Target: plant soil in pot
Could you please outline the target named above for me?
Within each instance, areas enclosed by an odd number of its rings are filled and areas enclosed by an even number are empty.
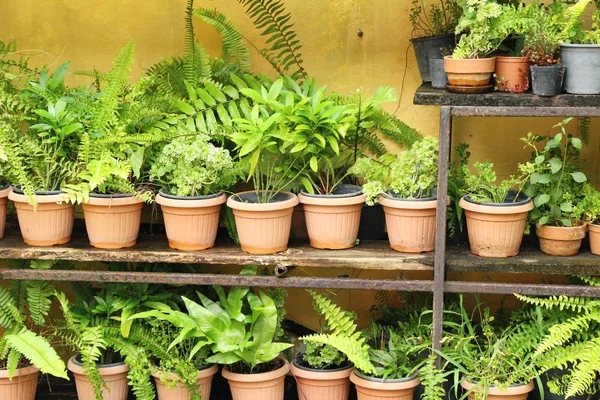
[[[590,247],[592,254],[596,255],[600,255],[600,225],[597,221],[588,225],[589,231],[589,235]]]
[[[91,245],[98,248],[115,249],[130,247],[136,244],[139,231],[143,202],[136,197],[131,195],[107,195],[90,193],[89,200],[82,204],[88,237]]]
[[[248,191],[234,194],[228,199],[227,204],[233,211],[235,218],[241,249],[247,253],[256,254],[273,254],[287,249],[290,233],[293,210],[298,203],[297,195],[287,192],[281,192],[274,195],[270,202],[259,202],[258,196],[263,196],[265,192]]]
[[[156,203],[161,205],[169,246],[175,249],[187,251],[202,250],[214,247],[219,224],[219,218],[222,205],[226,202],[226,196],[221,193],[212,195],[193,197],[185,197],[169,195],[162,190],[156,197]]]
[[[456,39],[454,34],[448,34],[448,35],[417,38],[411,39],[422,81],[425,82],[432,82],[432,77],[430,73],[430,58],[442,59],[442,50],[450,50],[454,48]]]
[[[351,363],[344,367],[333,369],[314,369],[302,365],[298,361],[299,357],[296,357],[293,362],[290,368],[292,374],[296,381],[299,400],[319,400],[323,399],[332,400],[347,400],[349,395],[350,387],[350,382],[349,378],[353,368]]]
[[[417,387],[420,383],[419,377],[412,377],[404,379],[385,380],[378,378],[368,377],[358,373],[356,370],[351,373],[350,379],[355,385],[357,390],[358,400],[378,400],[382,399],[405,400],[413,400],[414,393]]]
[[[303,204],[310,243],[312,247],[322,249],[346,249],[355,246],[359,228],[361,214],[366,197],[362,194],[362,188],[358,186],[341,184],[331,195],[324,195],[310,194],[303,191],[299,196],[299,201]]]
[[[164,376],[162,372],[153,372],[152,375],[155,379],[158,400],[190,400],[191,397],[185,384],[179,380],[177,376],[167,378],[177,380],[175,387],[170,387],[163,379]],[[198,371],[198,383],[200,390],[201,399],[210,399],[213,376],[218,372],[218,365],[213,365],[205,369]]]
[[[531,199],[525,196],[519,201],[513,202],[509,199],[503,203],[477,203],[465,196],[460,200],[460,205],[465,211],[470,248],[474,255],[491,258],[505,258],[515,256],[519,253],[528,214],[533,208],[533,203]]]
[[[479,87],[489,85],[493,73],[495,69],[495,57],[475,59],[456,59],[451,56],[446,56],[444,59],[444,69],[448,76],[449,84],[453,86],[470,87]]]
[[[540,66],[532,65],[530,66],[532,86],[532,91],[535,95],[542,96],[555,96],[562,93],[563,81],[566,68],[562,65],[556,63],[555,65],[545,66]]]
[[[436,212],[437,202],[436,197],[412,200],[399,199],[394,197],[389,194],[380,195],[378,201],[383,207],[385,213],[387,229],[391,248],[401,252],[416,253],[433,251],[435,247],[436,221]]]
[[[33,366],[28,366],[30,367],[18,368],[15,372],[13,377],[9,380],[8,369],[0,370],[0,399],[5,400],[34,400],[35,398],[40,370]]]
[[[1,240],[4,236],[6,221],[8,198],[9,194],[12,190],[10,185],[6,184],[0,188],[0,238]]]
[[[233,373],[225,366],[222,372],[223,377],[228,380],[233,400],[284,400],[285,376],[289,371],[289,364],[287,360],[279,359],[279,368],[268,372],[253,374],[245,374]]]
[[[600,94],[600,63],[600,45],[576,44],[560,44],[560,56],[561,62],[566,68],[564,79],[564,88],[566,92],[576,94]]]
[[[129,390],[128,385],[128,380],[127,375],[129,371],[129,367],[124,363],[114,363],[116,364],[98,365],[98,370],[106,385],[102,392],[102,396],[103,400],[127,400]],[[85,373],[82,365],[77,356],[73,356],[69,361],[67,367],[74,375],[78,398],[81,400],[91,400],[96,399],[92,385]]]
[[[539,239],[541,251],[552,256],[573,256],[578,254],[582,241],[585,237],[587,230],[587,225],[581,221],[575,221],[572,227],[560,227],[536,224],[536,232]]]
[[[64,193],[59,191],[45,192],[36,192],[35,199],[37,203],[37,207],[30,205],[28,197],[21,192],[18,188],[14,188],[9,194],[8,198],[14,202],[16,208],[20,228],[23,239],[26,244],[33,246],[50,246],[68,243],[71,239],[74,219],[74,206],[68,202],[68,197]]]
[[[527,384],[517,385],[511,385],[504,390],[496,387],[488,387],[486,400],[526,400],[529,394],[534,388],[533,381]],[[468,400],[476,400],[478,393],[484,390],[477,388],[475,384],[464,380],[461,384],[462,388],[467,391],[471,391],[468,396]]]
[[[502,92],[523,93],[529,89],[530,75],[530,60],[526,57],[496,56],[495,72],[497,85],[497,90]]]

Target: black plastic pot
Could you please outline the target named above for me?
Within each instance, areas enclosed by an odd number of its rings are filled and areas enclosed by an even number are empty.
[[[532,81],[532,89],[533,93],[539,96],[555,96],[561,94],[566,67],[559,64],[555,65],[547,66],[530,66]]]
[[[430,58],[430,74],[432,87],[438,89],[445,89],[448,82],[448,78],[447,74],[444,70],[444,58]]]
[[[386,235],[385,228],[385,214],[381,205],[377,204],[370,206],[365,204],[362,210],[358,236],[358,240],[380,240],[384,239]]]
[[[442,49],[451,52],[454,47],[456,39],[454,34],[447,34],[449,35],[411,39],[420,73],[423,82],[431,82],[430,65],[430,58],[443,59]]]

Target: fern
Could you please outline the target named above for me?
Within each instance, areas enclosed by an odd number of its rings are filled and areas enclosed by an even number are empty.
[[[588,117],[581,117],[577,119],[579,123],[578,126],[578,133],[580,138],[585,145],[589,145],[589,141],[590,127],[591,119]]]
[[[446,391],[443,385],[447,380],[443,373],[442,375],[436,365],[437,357],[436,355],[430,355],[427,360],[427,361],[419,370],[419,376],[424,389],[420,400],[437,400],[445,398]]]
[[[37,335],[33,332],[23,327],[17,334],[7,335],[7,344],[13,349],[24,355],[28,359],[43,373],[47,373],[61,378],[68,379],[65,368],[65,364],[48,342],[47,340]]]
[[[26,283],[27,300],[30,316],[34,323],[41,326],[45,325],[45,319],[49,312],[51,305],[51,297],[53,294],[54,290],[47,282],[41,281],[32,281]]]
[[[237,228],[235,222],[235,218],[233,212],[231,208],[225,205],[222,210],[223,221],[228,233],[230,238],[234,241],[235,244],[239,244],[239,237],[237,232]]]
[[[343,310],[331,301],[327,296],[319,294],[310,290],[308,292],[310,293],[315,303],[315,307],[318,312],[325,317],[327,324],[327,328],[333,335],[344,336],[351,336],[356,333],[357,327],[354,315],[351,313]]]
[[[311,334],[313,335],[304,336],[301,340],[328,345],[333,347],[346,355],[349,360],[354,364],[356,368],[365,373],[370,374],[375,373],[375,369],[369,359],[369,346],[365,343],[364,339],[359,339],[355,336],[350,337],[344,336],[340,336],[332,334],[328,335],[324,334]]]

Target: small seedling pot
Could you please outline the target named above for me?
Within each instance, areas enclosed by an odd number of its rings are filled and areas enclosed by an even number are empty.
[[[66,194],[60,191],[36,192],[34,196],[37,203],[37,207],[30,205],[28,197],[16,186],[12,190],[7,197],[14,202],[16,208],[20,228],[23,239],[26,244],[32,246],[53,246],[67,243],[71,240],[74,218],[74,208],[72,204],[68,202],[68,198]]]
[[[181,381],[177,375],[171,374],[167,376],[162,372],[153,372],[152,375],[156,384],[156,388],[158,400],[190,400],[191,396],[185,384]],[[199,371],[198,372],[198,382],[201,399],[209,399],[211,391],[213,377],[218,371],[218,365],[213,365]],[[175,387],[170,387],[167,382],[175,380],[176,382]]]
[[[431,83],[433,88],[440,89],[445,89],[448,82],[448,76],[444,69],[444,58],[432,58],[428,61],[430,61],[430,69]]]
[[[350,387],[350,382],[349,378],[354,365],[350,364],[342,368],[327,370],[320,370],[308,368],[300,365],[295,358],[290,368],[292,374],[296,381],[299,400],[319,400],[323,399],[332,400],[347,400],[349,395]]]
[[[0,399],[5,400],[35,400],[36,395],[38,380],[40,373],[39,369],[33,366],[22,368],[17,368],[11,380],[8,375],[8,369],[0,370]]]
[[[264,192],[246,191],[230,196],[226,204],[233,210],[242,251],[252,254],[271,254],[286,250],[288,246],[293,211],[298,202],[297,196],[289,192],[281,192],[275,195],[270,203],[260,203],[258,197]]]
[[[600,75],[598,72],[600,69],[600,45],[584,44],[560,44],[560,54],[561,62],[566,68],[564,79],[564,88],[566,92],[576,94],[600,94]]]
[[[502,92],[523,93],[529,89],[530,75],[530,62],[528,57],[496,56],[495,72],[497,85],[497,90]]]
[[[10,184],[6,184],[0,187],[0,240],[4,237],[6,222],[8,199],[9,194],[12,190]]]
[[[222,372],[223,377],[228,380],[233,400],[283,400],[285,388],[285,376],[289,371],[289,361],[280,359],[282,366],[273,371],[255,374],[245,374],[233,373],[225,366]]]
[[[511,385],[503,390],[497,387],[489,387],[487,390],[486,400],[526,400],[529,394],[534,388],[533,382],[528,383],[529,384]],[[468,381],[464,381],[460,384],[465,391],[469,392],[468,397],[469,400],[476,400],[484,390],[483,388],[479,388],[476,384]]]
[[[519,253],[528,214],[533,208],[533,201],[525,195],[521,200],[515,202],[509,201],[502,203],[478,203],[465,196],[461,200],[459,204],[465,211],[470,248],[473,254],[481,257],[494,258],[505,258],[515,256]]]
[[[476,59],[456,59],[451,56],[446,56],[444,59],[444,69],[448,76],[449,84],[454,86],[469,87],[489,86],[492,74],[495,70],[495,57]]]
[[[220,213],[222,206],[226,201],[226,196],[221,193],[206,196],[186,197],[170,195],[161,190],[156,197],[156,203],[161,205],[169,247],[176,249],[186,251],[203,250],[214,247],[218,230]]]
[[[82,204],[87,231],[89,239],[90,245],[97,248],[110,249],[115,249],[131,247],[135,245],[138,237],[143,206],[143,202],[136,197],[131,195],[111,195],[97,194],[91,193],[88,201]]]
[[[585,237],[587,230],[587,224],[577,220],[575,225],[571,227],[559,227],[536,224],[536,231],[539,239],[541,251],[546,254],[553,256],[573,256],[578,254],[582,241]]]
[[[590,245],[591,253],[595,255],[600,255],[600,224],[596,222],[588,224]]]
[[[101,365],[97,366],[98,371],[107,386],[102,389],[102,400],[127,400],[129,390],[127,377],[129,370],[129,366],[122,362],[120,363]],[[96,398],[94,392],[93,387],[84,371],[82,364],[78,356],[73,356],[68,362],[67,368],[74,374],[75,381],[78,398],[82,400],[90,400]]]
[[[308,234],[312,247],[322,249],[347,249],[356,245],[361,215],[365,198],[361,187],[353,185],[340,185],[333,194],[327,195],[310,194],[303,191],[299,196],[299,202],[303,204]]]
[[[557,65],[545,66],[536,66],[534,65],[530,66],[532,85],[532,90],[535,95],[542,96],[555,96],[562,93],[563,81],[566,69],[564,65],[556,64]]]
[[[432,77],[430,73],[430,59],[433,58],[441,59],[443,50],[450,51],[455,47],[456,38],[454,34],[411,39],[421,78],[423,82],[428,82],[432,81]]]
[[[420,383],[420,379],[416,376],[403,379],[385,379],[369,377],[362,374],[354,370],[350,376],[350,380],[355,384],[357,392],[358,400],[388,400],[392,399],[397,400],[413,400],[414,394],[416,389]]]
[[[394,197],[389,194],[383,194],[377,199],[384,209],[386,220],[386,224],[391,248],[397,251],[411,253],[429,252],[435,250],[436,220],[436,212],[437,202],[436,197],[412,200],[401,199]]]

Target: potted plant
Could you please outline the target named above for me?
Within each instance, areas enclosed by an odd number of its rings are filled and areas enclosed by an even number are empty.
[[[170,247],[181,250],[201,250],[213,247],[217,234],[221,206],[226,200],[226,196],[222,191],[237,183],[238,174],[228,150],[213,145],[205,135],[179,136],[163,148],[161,153],[154,162],[150,171],[151,180],[160,184],[162,188],[156,198],[156,202],[161,205]]]
[[[508,49],[508,55],[496,55],[495,69],[496,89],[501,92],[520,93],[526,92],[530,86],[530,60],[527,56],[522,54],[525,38],[522,36],[516,38],[515,47]]]
[[[440,1],[439,3],[427,4],[421,0],[413,0],[411,11],[409,17],[413,28],[411,41],[415,54],[421,78],[423,82],[432,82],[431,76],[430,59],[441,59],[446,51],[451,51],[454,47],[456,38],[454,32],[459,18],[461,14],[461,10],[456,1],[452,0],[448,1]]]
[[[571,256],[577,254],[587,230],[587,226],[574,212],[574,206],[581,198],[583,186],[587,179],[584,173],[579,171],[577,157],[582,145],[582,140],[568,133],[565,128],[572,118],[568,118],[556,125],[561,130],[553,137],[548,138],[543,148],[538,150],[538,143],[544,139],[530,133],[523,140],[532,151],[532,173],[524,191],[526,195],[534,199],[534,208],[530,215],[530,219],[536,223],[536,230],[542,252],[550,255],[561,256]]]
[[[565,66],[560,64],[559,43],[560,42],[559,29],[557,25],[554,21],[563,9],[562,3],[556,2],[546,7],[540,6],[534,9],[532,20],[532,26],[525,36],[525,45],[522,54],[530,60],[531,80],[533,93],[540,96],[554,96],[562,93],[563,80],[565,72]]]
[[[586,183],[583,188],[581,199],[574,207],[574,214],[583,219],[588,225],[591,254],[600,255],[600,194],[591,184]]]
[[[503,258],[514,256],[518,254],[527,221],[528,213],[534,208],[532,199],[523,193],[524,186],[528,181],[531,173],[529,164],[519,164],[520,175],[511,177],[496,185],[496,176],[491,162],[481,163],[475,162],[474,166],[476,174],[467,173],[465,193],[460,202],[460,206],[465,210],[471,253],[482,257]]]
[[[407,252],[422,252],[433,251],[435,242],[436,210],[437,203],[435,191],[437,180],[437,139],[433,137],[427,137],[416,143],[409,149],[400,153],[397,157],[385,157],[378,161],[367,158],[362,158],[351,168],[351,172],[365,181],[363,188],[368,204],[373,204],[376,200],[383,206],[386,217],[386,222],[391,248],[398,251]]]

